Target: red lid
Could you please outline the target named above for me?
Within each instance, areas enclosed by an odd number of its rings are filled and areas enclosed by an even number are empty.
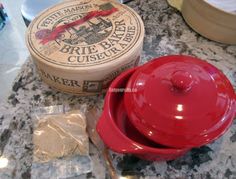
[[[132,89],[133,93],[125,92],[125,105],[130,121],[139,131],[150,139],[158,143],[173,147],[194,147],[206,144],[218,137],[226,130],[231,123],[235,114],[235,94],[233,88],[228,80],[223,73],[209,63],[193,57],[192,56],[167,56],[155,59],[137,70],[131,77],[126,87]]]

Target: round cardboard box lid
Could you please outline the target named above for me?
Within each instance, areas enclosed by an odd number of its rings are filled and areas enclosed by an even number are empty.
[[[106,66],[114,65],[122,60],[126,60],[127,58],[140,50],[142,46],[144,35],[144,26],[142,21],[138,14],[133,10],[125,5],[113,1],[93,0],[75,0],[61,3],[44,11],[32,21],[28,29],[26,40],[31,54],[35,59],[43,63],[60,68],[73,70],[97,68],[97,65]]]

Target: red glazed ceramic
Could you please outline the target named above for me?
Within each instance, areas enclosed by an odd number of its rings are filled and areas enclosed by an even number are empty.
[[[193,57],[175,55],[177,56],[166,56],[155,59],[136,70],[129,79],[126,88],[136,89],[131,93],[126,92],[124,95],[124,104],[130,121],[135,128],[149,139],[160,144],[176,148],[189,148],[201,146],[214,140],[223,134],[227,130],[235,116],[235,93],[233,88],[229,81],[223,73],[211,64]]]
[[[126,110],[124,109],[123,98],[123,93],[122,89],[124,89],[129,78],[133,73],[137,69],[132,69],[123,73],[113,81],[106,95],[103,113],[97,124],[97,130],[101,138],[108,147],[114,151],[120,153],[128,153],[133,154],[143,159],[159,161],[164,160],[172,160],[185,154],[189,149],[174,149],[165,147],[157,144],[148,139],[138,132],[135,127],[131,125],[127,117]]]

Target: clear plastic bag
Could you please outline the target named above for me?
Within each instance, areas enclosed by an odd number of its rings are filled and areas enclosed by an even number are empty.
[[[85,115],[86,111],[86,106],[81,106],[76,109],[72,109],[67,106],[59,105],[61,106],[55,106],[43,107],[35,109],[33,113],[34,119],[35,119],[34,124],[33,142],[34,146],[32,171],[31,173],[34,178],[64,178],[73,177],[90,172],[91,172],[91,160],[89,156],[89,141],[88,136],[86,130],[86,119]]]
[[[92,171],[92,167],[91,158],[88,156],[84,156],[78,155],[80,156],[75,156],[62,159],[56,159],[49,162],[41,163],[33,162],[31,169],[31,178],[34,179],[64,179],[76,177],[88,173]]]

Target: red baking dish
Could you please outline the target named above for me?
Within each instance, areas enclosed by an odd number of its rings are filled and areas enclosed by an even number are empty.
[[[187,148],[178,149],[176,148],[170,148],[159,144],[150,140],[143,135],[132,125],[127,117],[126,111],[124,107],[123,100],[124,90],[131,92],[133,89],[125,89],[126,84],[130,77],[137,69],[137,68],[126,71],[123,73],[114,80],[110,86],[105,99],[104,109],[102,115],[99,120],[97,126],[97,130],[101,138],[107,146],[111,149],[116,152],[125,154],[126,153],[133,154],[143,159],[148,160],[160,161],[165,160],[172,160],[177,158],[185,154],[189,149]]]
[[[167,146],[175,148],[186,148],[199,147],[209,143],[221,136],[229,127],[234,119],[236,110],[235,103],[235,93],[233,88],[229,81],[223,73],[215,67],[207,62],[194,57],[177,55],[157,58],[140,67],[132,75],[129,79],[126,88],[135,89],[135,92],[124,92],[124,103],[128,118],[133,126],[143,135],[155,142]]]

